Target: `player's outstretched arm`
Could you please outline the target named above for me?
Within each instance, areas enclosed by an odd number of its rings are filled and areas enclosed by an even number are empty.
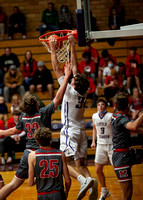
[[[136,120],[132,122],[128,122],[126,126],[127,129],[134,132],[141,133],[143,134],[143,127],[141,127],[143,123],[143,114],[141,114]]]
[[[36,161],[35,152],[31,152],[28,157],[29,173],[28,171],[29,176],[28,183],[31,187],[32,186],[35,184],[34,172],[34,168]]]
[[[77,58],[76,54],[75,47],[74,37],[72,33],[71,34],[70,32],[68,37],[71,47],[71,62],[73,75],[77,74],[78,71],[77,66]]]
[[[0,130],[0,136],[5,136],[5,137],[13,135],[18,134],[22,131],[15,128],[17,127],[14,127],[6,130]]]
[[[69,78],[71,74],[71,71],[70,64],[66,64],[65,67],[65,75],[62,83],[56,94],[56,95],[53,101],[54,101],[55,109],[56,109],[61,102],[63,98],[64,94],[65,93]]]
[[[65,191],[66,197],[68,197],[68,193],[70,189],[71,185],[71,179],[69,175],[68,167],[67,166],[65,154],[62,152],[62,156],[63,168],[63,173],[65,181]]]
[[[62,76],[63,76],[62,70],[60,69],[58,60],[57,59],[56,50],[57,40],[53,37],[52,36],[49,42],[49,43],[51,50],[51,60],[54,73],[55,72],[57,79],[58,79]]]

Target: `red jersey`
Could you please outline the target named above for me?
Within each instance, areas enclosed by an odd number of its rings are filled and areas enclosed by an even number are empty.
[[[88,77],[88,79],[90,82],[90,84],[88,94],[91,94],[95,92],[96,87],[94,82],[92,78]]]
[[[104,60],[104,58],[100,58],[99,67],[103,67],[104,68],[108,66],[108,60]],[[110,54],[109,55],[109,59],[112,59],[115,66],[116,64],[117,66],[116,58],[114,57]]]
[[[4,123],[4,121],[0,120],[0,130],[5,130]],[[3,136],[0,136],[0,138],[3,138]]]
[[[90,67],[90,73],[95,73],[95,64],[93,60],[90,60],[92,61],[88,64],[83,60],[82,60],[79,65],[78,70],[81,74],[83,74],[85,69],[85,67],[88,67],[86,66]]]
[[[126,60],[126,65],[129,66],[130,66],[130,61],[132,60],[136,60],[139,65],[141,64],[141,60],[140,55],[136,53],[135,56],[131,56],[133,55],[129,54]]]
[[[89,51],[91,52],[91,58],[98,58],[99,56],[98,52],[95,48],[91,47],[90,47]],[[85,50],[84,48],[83,52],[87,52],[86,48]]]
[[[131,97],[129,100],[129,106],[132,106],[132,109],[136,110],[140,110],[143,109],[143,97],[141,97],[137,99],[135,97]]]
[[[33,59],[32,68],[30,71],[30,67],[29,63],[23,64],[23,76],[26,77],[30,77],[28,78],[33,77],[34,74],[37,69],[37,62],[34,60]]]
[[[112,76],[107,76],[104,83],[107,85],[111,83],[112,81],[116,81],[115,86],[116,87],[112,87],[110,88],[121,87],[122,85],[122,80],[120,76],[119,76],[115,79],[112,78]]]

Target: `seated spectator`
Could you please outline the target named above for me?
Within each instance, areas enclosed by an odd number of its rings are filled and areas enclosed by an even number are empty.
[[[4,80],[4,76],[2,70],[0,68],[0,96],[1,96],[3,92]]]
[[[17,69],[18,68],[20,67],[20,63],[18,58],[17,55],[11,52],[11,48],[10,47],[6,47],[5,49],[5,53],[0,57],[0,66],[1,70],[5,73],[8,72],[9,66],[11,65],[15,65]]]
[[[25,24],[25,17],[23,13],[21,12],[17,6],[16,5],[13,9],[13,13],[10,17],[9,23],[8,38],[8,39],[12,39],[13,38],[13,34],[17,32],[21,32],[22,34],[22,38],[25,39],[26,39],[26,35]]]
[[[65,29],[72,29],[73,28],[72,19],[71,13],[69,11],[68,7],[66,5],[62,5],[60,8],[59,19],[59,26],[60,30]]]
[[[45,30],[49,30],[54,31],[59,30],[58,18],[58,14],[54,7],[54,4],[52,3],[48,3],[48,8],[47,8],[42,12],[42,16],[41,23],[42,23],[39,28],[40,30],[40,35],[44,35],[43,34]]]
[[[38,68],[35,72],[33,76],[33,83],[34,84],[30,85],[30,91],[32,92],[36,91],[35,90],[39,92],[43,92],[48,90],[50,99],[52,100],[53,98],[53,79],[51,73],[46,67],[47,66],[45,66],[43,61],[39,61],[37,64]]]
[[[11,102],[12,104],[10,110],[13,115],[14,111],[19,111],[19,106],[21,102],[18,95],[13,95],[12,98]]]
[[[108,66],[108,60],[111,59],[113,60],[114,65],[117,65],[116,61],[116,57],[115,59],[110,53],[109,55],[108,50],[104,49],[102,52],[102,58],[100,58],[100,60],[98,70],[98,86],[101,87],[102,85],[102,79],[103,73],[103,69]]]
[[[141,62],[141,58],[139,54],[137,52],[136,54],[137,48],[135,47],[131,47],[130,50],[130,52],[126,60],[126,68],[131,65],[131,60],[136,60],[138,65],[139,65],[139,69],[140,68]]]
[[[5,152],[9,153],[7,155],[7,160],[6,162],[7,164],[12,163],[13,159],[14,159],[14,155],[16,147],[16,144],[19,144],[21,149],[23,150],[25,149],[26,145],[26,135],[25,131],[21,131],[20,134],[10,136],[5,138],[4,143],[4,153],[2,155],[3,160],[5,161],[4,158],[4,154]],[[19,118],[21,114],[21,112],[19,111],[14,111],[13,116],[13,117],[8,120],[8,129],[11,128],[15,127],[19,120]],[[23,149],[22,148],[23,146]]]
[[[5,102],[5,100],[3,96],[0,96],[0,120],[4,121],[5,126],[7,126],[8,114],[8,110],[7,106]]]
[[[103,78],[102,79],[104,84],[105,79],[107,76],[111,76],[111,73],[112,69],[115,69],[116,72],[119,73],[119,67],[117,64],[115,67],[112,59],[109,59],[108,62],[108,66],[103,69]]]
[[[136,88],[133,88],[133,94],[131,98],[130,96],[129,103],[129,108],[131,113],[132,119],[136,119],[138,115],[139,111],[143,109],[143,98],[140,94],[138,88],[134,87]]]
[[[5,74],[4,79],[4,85],[5,83],[4,92],[5,102],[10,102],[10,95],[17,93],[19,93],[21,97],[22,98],[25,92],[25,90],[23,84],[23,76],[21,72],[17,70],[16,66],[15,65],[11,65],[9,68],[9,71]]]
[[[24,59],[22,70],[24,78],[24,85],[27,91],[28,89],[29,91],[29,86],[32,84],[33,76],[35,72],[37,69],[37,62],[34,58],[33,60],[32,53],[32,52],[28,50],[25,52],[25,61]]]
[[[4,39],[5,27],[6,17],[5,13],[3,13],[1,6],[0,9],[0,32],[1,36],[0,40],[3,40]]]
[[[114,96],[117,92],[122,86],[122,82],[121,77],[117,75],[116,71],[113,69],[111,72],[111,76],[107,76],[104,83],[104,94],[106,99],[108,103],[108,106],[113,106],[112,104],[112,100],[110,98],[114,97]]]
[[[132,59],[134,60],[130,60],[130,65],[128,65],[126,69],[127,83],[127,88],[128,94],[131,94],[131,84],[134,77],[135,79],[135,81],[140,94],[142,93],[140,86],[140,80],[139,76],[140,74],[140,70],[139,65],[136,60]]]
[[[84,52],[82,55],[82,61],[79,63],[78,70],[82,75],[86,70],[86,72],[88,71],[90,75],[90,76],[93,80],[95,83],[95,65],[94,60],[91,59],[91,52],[87,51],[89,52]]]

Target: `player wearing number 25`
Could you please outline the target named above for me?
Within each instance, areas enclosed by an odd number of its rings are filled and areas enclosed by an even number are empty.
[[[98,180],[101,186],[101,195],[99,199],[100,200],[104,199],[110,195],[110,193],[106,187],[105,177],[103,172],[103,168],[105,164],[107,164],[109,158],[111,165],[112,163],[112,155],[113,151],[112,132],[111,123],[112,117],[112,113],[107,112],[106,110],[107,106],[107,102],[105,100],[101,99],[100,98],[97,102],[97,113],[93,114],[92,118],[93,122],[93,135],[91,147],[94,148],[96,146],[95,165]],[[95,144],[95,140],[97,139],[97,146]]]
[[[64,154],[62,151],[55,149],[51,148],[52,134],[49,128],[45,128],[44,127],[37,129],[34,133],[34,137],[37,143],[40,144],[40,149],[37,150],[30,153],[28,158],[29,170],[29,179],[28,184],[31,186],[35,184],[35,178],[34,178],[36,175],[36,183],[38,196],[37,199],[40,200],[45,200],[49,199],[54,200],[52,199],[59,200],[66,200],[71,183],[71,181],[66,163],[66,159]],[[64,175],[65,185],[65,189],[64,191],[63,179],[62,175],[63,176]]]
[[[51,123],[51,116],[52,114],[61,102],[67,86],[69,78],[71,74],[71,68],[67,66],[65,69],[65,74],[64,79],[62,84],[58,90],[56,95],[52,102],[49,105],[39,109],[38,103],[35,96],[34,96],[29,92],[24,96],[20,105],[20,110],[23,112],[20,117],[18,124],[14,127],[4,131],[0,130],[0,136],[8,136],[20,133],[22,129],[26,132],[27,136],[27,140],[26,149],[21,160],[15,175],[12,181],[8,184],[3,187],[0,191],[0,200],[1,200],[5,199],[8,195],[19,187],[24,181],[24,180],[28,178],[28,156],[30,152],[39,149],[39,145],[36,141],[33,136],[36,129],[40,127],[50,127]]]

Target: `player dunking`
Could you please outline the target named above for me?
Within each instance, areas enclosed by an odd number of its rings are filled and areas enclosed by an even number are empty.
[[[93,114],[92,118],[93,124],[93,135],[91,147],[94,148],[96,147],[95,164],[96,172],[98,179],[99,182],[101,186],[101,194],[99,200],[102,200],[111,195],[106,186],[105,177],[105,176],[103,172],[103,168],[105,164],[107,164],[109,158],[111,165],[112,163],[113,144],[112,139],[112,130],[111,125],[112,113],[106,111],[107,106],[107,102],[103,99],[99,99],[97,102],[97,113]],[[97,137],[97,146],[95,145],[95,141]]]
[[[60,134],[60,148],[65,154],[67,161],[70,176],[71,176],[79,181],[81,185],[80,191],[77,197],[77,200],[82,199],[85,195],[87,190],[94,185],[94,189],[90,189],[89,199],[92,200],[96,199],[97,187],[97,180],[93,181],[91,177],[88,169],[84,163],[87,152],[87,140],[85,132],[85,122],[83,114],[84,114],[84,105],[86,98],[86,93],[89,86],[89,82],[85,75],[81,74],[77,74],[77,62],[75,50],[74,38],[72,34],[69,34],[69,40],[71,47],[71,65],[73,73],[74,78],[71,80],[71,84],[68,84],[63,100],[62,104],[62,108],[61,115],[63,127]],[[63,76],[62,72],[59,67],[59,64],[57,60],[56,51],[56,41],[54,37],[50,39],[51,58],[54,71],[61,86],[63,80]],[[75,164],[78,170],[71,166],[70,162],[72,157],[74,157]]]
[[[133,162],[130,149],[130,131],[134,132],[143,133],[143,129],[141,126],[143,122],[143,114],[141,114],[135,121],[131,122],[127,116],[126,116],[128,112],[128,99],[127,95],[122,92],[120,92],[115,95],[114,99],[114,103],[117,111],[113,116],[112,120],[113,138],[113,161],[114,169],[119,180],[122,192],[122,200],[131,200],[132,196],[132,192],[133,188],[132,183],[132,178],[131,169]]]
[[[66,200],[67,198],[71,183],[71,178],[70,180],[69,172],[67,167],[66,160],[64,153],[59,150],[51,148],[52,134],[49,128],[43,128],[45,127],[37,129],[34,133],[34,137],[36,141],[40,145],[40,149],[37,150],[30,153],[28,158],[29,170],[29,178],[28,182],[30,186],[34,185],[35,183],[35,175],[36,177],[37,194],[38,193],[37,199],[42,200],[48,200],[46,199],[53,200]],[[64,190],[63,179],[62,175],[64,175],[65,185],[65,192]]]
[[[36,97],[31,94],[27,95],[23,98],[21,103],[20,108],[23,113],[22,115],[21,113],[20,119],[16,127],[8,129],[9,130],[0,131],[0,135],[4,136],[8,136],[16,134],[18,134],[23,130],[26,132],[28,141],[26,145],[26,149],[22,158],[19,165],[15,175],[12,181],[8,184],[3,187],[0,191],[0,200],[1,200],[5,199],[8,195],[19,187],[24,181],[24,180],[28,178],[28,154],[32,151],[39,149],[39,145],[35,140],[33,137],[34,131],[40,127],[50,127],[51,121],[51,116],[52,114],[60,103],[62,101],[64,93],[65,92],[69,77],[71,75],[71,71],[69,66],[66,66],[65,77],[64,75],[64,80],[51,104],[40,109],[39,110],[38,103]]]

